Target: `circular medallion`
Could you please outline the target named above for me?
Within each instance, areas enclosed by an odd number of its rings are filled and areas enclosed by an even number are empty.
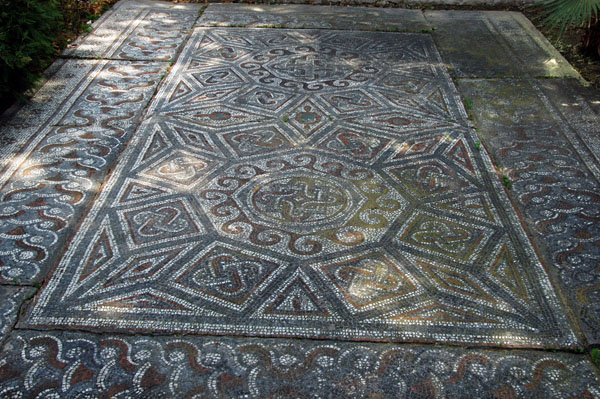
[[[262,185],[252,194],[251,203],[255,210],[260,213],[266,218],[278,223],[310,225],[316,222],[331,220],[347,209],[350,198],[350,194],[334,182],[319,178],[300,175],[301,176],[288,176],[271,180]]]
[[[252,215],[252,219],[280,230],[302,234],[311,234],[324,229],[342,227],[365,200],[352,183],[327,175],[299,169],[275,174],[263,175],[251,180],[236,196],[239,203]]]
[[[324,51],[307,47],[300,49],[295,49],[295,54],[286,59],[278,61],[268,66],[276,75],[295,80],[300,80],[306,82],[344,79],[353,71],[353,67],[342,58],[333,56]]]
[[[370,170],[339,160],[333,162],[328,158],[321,159],[322,153],[298,151],[254,160],[252,164],[242,163],[234,165],[226,171],[227,178],[219,177],[208,182],[196,196],[218,235],[289,254],[310,256],[337,251],[366,242],[374,243],[383,236],[393,221],[405,209],[406,201],[394,190],[390,189],[382,178]]]

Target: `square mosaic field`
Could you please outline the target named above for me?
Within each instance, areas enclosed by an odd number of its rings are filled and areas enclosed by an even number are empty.
[[[145,330],[213,334],[494,344],[515,346],[574,345],[576,341],[546,274],[533,249],[485,151],[470,124],[452,82],[430,37],[425,34],[220,28],[199,28],[193,33],[132,139],[28,316],[26,325],[107,330]]]

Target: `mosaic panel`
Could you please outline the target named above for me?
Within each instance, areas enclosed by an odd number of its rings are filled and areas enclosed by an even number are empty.
[[[57,78],[80,79],[77,84],[67,83],[68,90],[50,94],[64,94],[63,98],[54,99],[63,103],[38,126],[29,128],[27,140],[19,143],[23,147],[5,162],[0,177],[0,280],[19,282],[45,278],[45,272],[68,237],[82,212],[90,203],[108,169],[113,163],[138,125],[142,113],[167,67],[164,63],[145,61],[66,61]],[[24,119],[33,110],[25,109]]]
[[[149,2],[142,4],[130,1],[123,1],[118,4],[94,25],[94,31],[89,35],[81,38],[68,46],[63,55],[68,56],[128,60],[145,60],[168,61],[174,58],[183,40],[187,37],[192,26],[197,18],[200,8],[197,4],[174,5],[164,2]]]
[[[521,12],[489,11],[428,10],[423,12],[427,21],[436,27],[432,34],[444,60],[450,64],[454,74],[459,77],[490,78],[521,77],[553,77],[560,78],[571,77],[581,79],[580,75]]]
[[[600,147],[597,133],[600,122],[597,106],[597,91],[583,87],[574,80],[559,82],[534,81],[530,82],[509,80],[504,82],[466,81],[460,87],[475,100],[474,115],[494,155],[506,168],[513,185],[512,191],[517,205],[525,216],[535,237],[544,245],[544,254],[580,320],[589,343],[600,344],[600,196]]]
[[[426,35],[242,29],[197,29],[150,108],[150,116],[135,136],[85,219],[30,315],[26,325],[102,329],[144,329],[208,333],[406,341],[426,341],[531,346],[576,344],[551,286],[494,171],[486,152],[475,145],[476,137],[430,38]]]
[[[11,336],[0,356],[0,396],[7,399],[28,398],[78,398],[83,397],[166,398],[311,398],[471,398],[600,398],[600,386],[593,364],[579,355],[560,353],[547,354],[541,351],[471,350],[447,347],[379,344],[364,344],[324,341],[187,337],[183,338],[28,332],[18,332]]]

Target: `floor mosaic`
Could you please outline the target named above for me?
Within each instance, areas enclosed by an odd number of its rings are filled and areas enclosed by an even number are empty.
[[[197,28],[148,111],[148,115],[83,222],[23,326],[53,326],[101,329],[146,329],[203,333],[408,341],[426,341],[529,346],[571,346],[577,344],[545,272],[527,238],[484,149],[478,145],[456,91],[429,35],[373,32]]]
[[[6,162],[0,176],[0,238],[0,280],[15,282],[28,282],[45,278],[44,270],[57,254],[55,249],[61,247],[72,232],[79,215],[91,201],[108,169],[133,133],[140,119],[144,107],[149,101],[167,67],[164,63],[145,61],[108,61],[74,60],[64,64],[63,68],[81,79],[57,110],[38,126],[30,128],[30,134],[20,151]],[[84,70],[83,74],[72,72],[80,68]]]
[[[98,398],[102,397],[163,399],[172,398],[382,398],[550,398],[600,398],[600,388],[591,363],[577,355],[531,351],[462,350],[458,348],[383,344],[364,344],[273,339],[190,338],[102,336],[86,334],[19,332],[11,336],[0,359],[0,397],[8,399],[27,398]]]
[[[80,57],[127,60],[142,60],[169,61],[173,60],[197,18],[201,8],[200,4],[175,4],[167,2],[148,2],[128,1],[119,3],[100,20],[95,24],[92,33],[70,44],[62,55],[68,57]]]
[[[460,82],[461,90],[474,99],[475,119],[495,158],[504,166],[513,184],[514,198],[539,242],[548,261],[569,298],[589,342],[600,344],[600,254],[599,246],[600,226],[600,144],[597,133],[600,120],[597,103],[597,93],[583,87],[574,80],[562,82],[528,81],[511,81],[494,82],[475,80]]]
[[[600,150],[598,93],[565,76],[579,76],[520,13],[427,11],[374,8],[211,4],[194,24],[203,4],[142,0],[121,0],[46,71],[48,81],[16,115],[0,119],[0,306],[0,398],[129,398],[133,399],[188,398],[600,398],[599,373],[588,352],[590,345],[599,344],[597,212]],[[508,192],[501,184],[487,151],[514,183]],[[450,76],[462,77],[456,82],[474,120],[469,121]],[[570,307],[559,305],[559,294]]]

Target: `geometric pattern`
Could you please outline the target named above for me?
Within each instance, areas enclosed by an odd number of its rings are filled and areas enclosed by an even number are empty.
[[[600,174],[600,150],[596,133],[599,123],[598,114],[590,106],[597,97],[596,90],[584,88],[577,82],[559,82],[547,83],[541,80],[530,82],[480,82],[464,83],[462,89],[470,96],[481,99],[480,109],[475,117],[486,136],[487,144],[497,158],[510,172],[514,198],[535,237],[544,243],[547,262],[557,274],[564,291],[580,320],[580,325],[589,343],[600,343],[600,253],[598,245],[600,234]],[[517,111],[510,99],[519,96],[529,105]],[[488,121],[486,116],[491,113],[501,115],[502,119]],[[502,97],[497,96],[498,91],[504,89]],[[586,147],[579,147],[581,140],[586,143]],[[533,116],[537,123],[530,122]],[[562,116],[557,116],[556,108]]]
[[[429,36],[420,34],[299,30],[225,29],[196,29],[148,110],[148,117],[127,147],[27,318],[27,325],[95,329],[125,329],[222,334],[485,344],[516,346],[570,346],[576,343],[553,289],[483,148],[479,148],[455,88]]]

